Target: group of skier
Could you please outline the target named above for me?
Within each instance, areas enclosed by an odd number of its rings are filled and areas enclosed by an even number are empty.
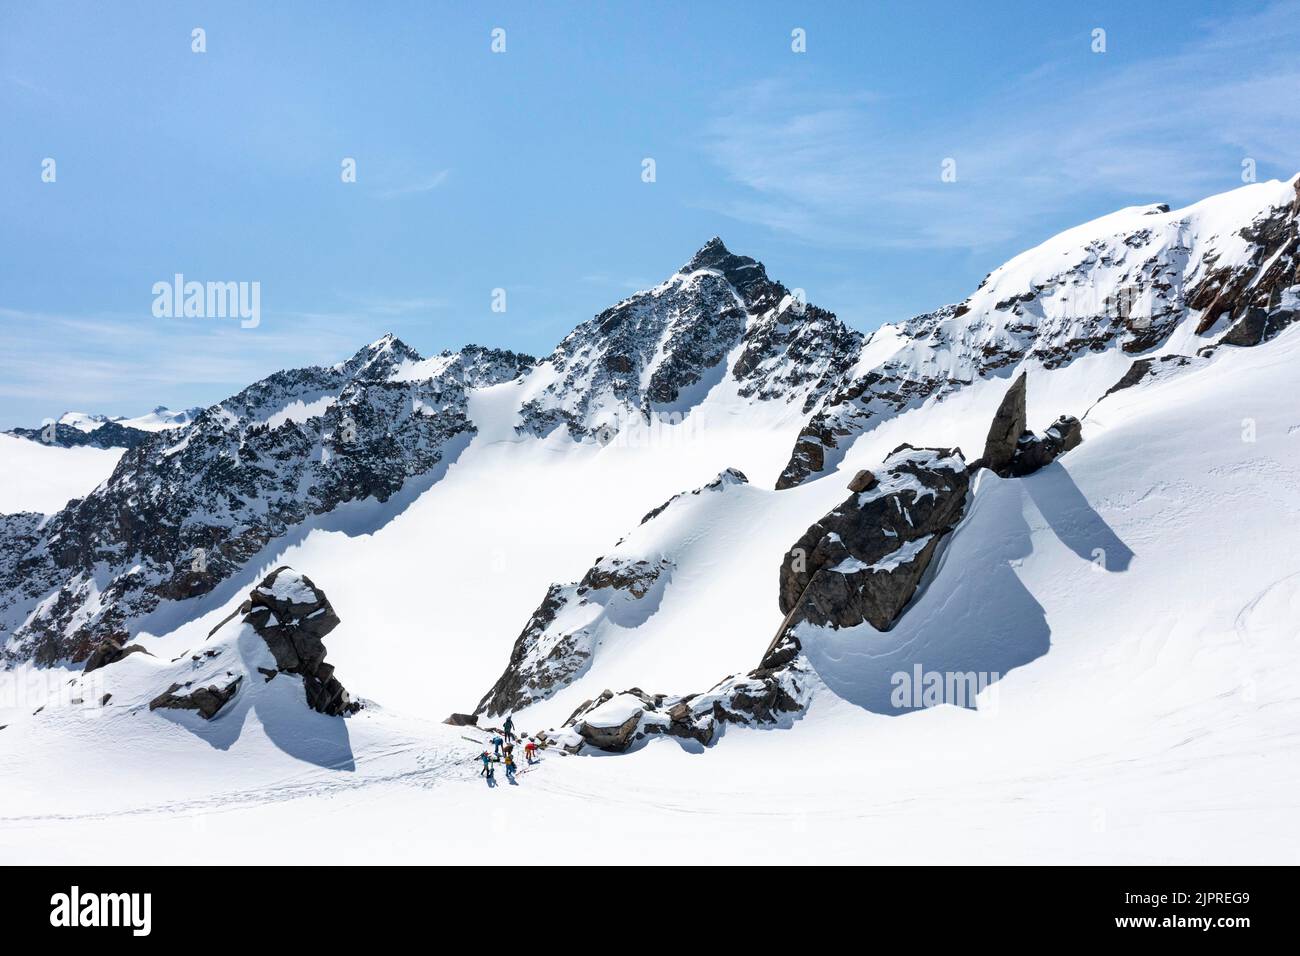
[[[494,762],[504,763],[507,780],[514,785],[518,769],[514,754],[515,743],[521,738],[514,733],[513,716],[507,716],[502,728],[502,734],[494,734],[490,741],[494,749],[494,753],[483,751],[479,758],[483,766],[479,776],[484,776],[490,786],[495,784]],[[538,746],[534,738],[529,737],[523,746],[526,762],[530,766],[538,760],[537,754]]]

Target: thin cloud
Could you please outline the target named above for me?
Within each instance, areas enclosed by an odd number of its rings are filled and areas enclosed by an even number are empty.
[[[377,198],[385,201],[417,195],[433,191],[445,183],[450,173],[448,168],[437,172],[425,179],[401,186],[387,189],[376,193]]]
[[[829,95],[770,81],[733,93],[705,132],[707,154],[739,188],[739,195],[700,203],[716,212],[818,244],[860,248],[983,248],[1023,236],[1054,212],[1100,198],[1121,205],[1160,201],[1187,202],[1237,186],[1244,158],[1285,177],[1300,169],[1300,65],[1300,3],[1286,1],[1251,17],[1236,16],[1206,24],[1202,39],[1173,56],[1113,70],[1084,81],[1055,64],[1035,69],[961,123],[900,130],[884,123],[871,97],[860,93]],[[957,182],[941,181],[941,163],[949,157],[956,163]]]

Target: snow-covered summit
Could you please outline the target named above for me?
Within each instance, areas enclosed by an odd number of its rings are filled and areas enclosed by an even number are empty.
[[[791,487],[829,470],[840,458],[845,441],[887,418],[984,377],[1007,374],[1023,365],[1052,371],[1091,355],[1110,352],[1120,359],[1171,352],[1188,354],[1212,342],[1251,308],[1284,309],[1284,291],[1300,282],[1300,175],[1288,181],[1251,184],[1174,211],[1163,205],[1131,207],[1062,232],[993,270],[966,300],[877,330],[862,345],[851,366],[824,398],[797,442],[778,487]]]
[[[806,304],[803,298],[768,277],[761,262],[730,252],[717,236],[700,248],[681,268],[661,284],[630,297],[576,327],[529,377],[520,416],[520,431],[540,436],[562,426],[576,439],[617,433],[629,421],[649,422],[656,417],[677,420],[693,412],[715,393],[747,401],[777,401],[807,408],[842,371],[861,338],[829,313]]]

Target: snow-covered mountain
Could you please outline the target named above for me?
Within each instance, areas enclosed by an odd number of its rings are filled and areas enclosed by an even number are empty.
[[[8,748],[2,839],[24,851],[53,823],[95,848],[152,860],[178,838],[173,812],[230,803],[243,809],[210,823],[218,857],[276,830],[285,797],[310,825],[341,811],[326,797],[364,789],[369,821],[319,853],[405,859],[432,848],[458,858],[576,815],[601,832],[572,853],[762,860],[756,824],[845,859],[975,858],[1183,861],[1214,857],[1294,860],[1300,847],[1290,836],[1300,743],[1294,615],[1300,606],[1300,563],[1292,544],[1300,510],[1300,408],[1291,397],[1300,355],[1299,178],[1249,186],[1180,210],[1141,206],[1072,229],[998,267],[965,302],[860,336],[713,239],[666,281],[584,322],[543,359],[474,346],[426,359],[388,335],[335,366],[280,372],[125,452],[109,479],[57,512],[0,515],[0,692],[0,747]],[[518,792],[483,801],[473,763],[487,736],[454,711],[491,724],[506,713],[550,746]],[[82,796],[57,785],[73,768],[93,783]]]
[[[34,513],[3,516],[3,534],[16,543],[0,566],[0,612],[10,637],[4,653],[50,663],[62,659],[83,660],[101,641],[130,639],[132,623],[166,599],[181,601],[211,591],[269,544],[314,517],[329,514],[341,504],[370,497],[384,503],[411,479],[427,478],[458,452],[475,430],[465,413],[468,389],[517,376],[532,358],[473,346],[426,361],[395,337],[386,336],[336,366],[280,372],[203,411],[190,425],[153,433],[148,441],[126,452],[107,481],[48,520]]]
[[[1295,285],[1300,243],[1300,178],[1251,185],[1175,211],[1162,204],[1125,209],[1062,233],[993,270],[966,301],[877,330],[865,341],[849,369],[827,394],[799,437],[777,487],[790,487],[831,470],[853,438],[885,418],[1021,363],[1048,370],[1062,368],[1091,353],[1113,353],[1117,358],[1161,351],[1191,352],[1207,341],[1204,337],[1237,322],[1233,338],[1272,336],[1294,318],[1296,303],[1282,301],[1286,290]],[[1267,319],[1249,312],[1260,308]]]
[[[180,427],[192,421],[203,409],[197,408],[181,411],[174,411],[159,405],[147,414],[131,418],[121,416],[115,417],[72,411],[63,413],[58,419],[48,421],[39,427],[11,429],[7,434],[59,447],[131,448],[143,443],[150,433]]]
[[[624,300],[576,328],[529,376],[519,428],[540,437],[562,424],[575,439],[592,436],[608,441],[629,423],[680,420],[711,394],[727,393],[739,400],[788,403],[805,412],[844,371],[862,336],[768,278],[761,262],[731,253],[715,236],[664,283]]]
[[[177,411],[160,405],[145,414],[136,417],[118,416],[111,417],[103,415],[72,411],[66,412],[56,420],[58,424],[65,424],[87,433],[96,431],[106,423],[112,422],[124,427],[147,431],[158,431],[183,426],[195,418],[203,409],[199,407]]]

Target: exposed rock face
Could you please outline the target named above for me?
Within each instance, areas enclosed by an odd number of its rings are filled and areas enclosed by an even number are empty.
[[[1295,322],[1298,314],[1296,310],[1277,307],[1270,310],[1264,307],[1250,307],[1228,330],[1219,341],[1223,344],[1240,347],[1252,347],[1272,339],[1284,329]]]
[[[870,490],[878,484],[878,480],[873,472],[864,469],[859,471],[851,481],[848,486],[849,490],[856,493]]]
[[[478,716],[459,713],[452,713],[443,723],[454,726],[477,726],[478,720]]]
[[[780,608],[788,617],[783,628],[788,631],[803,622],[847,628],[867,622],[878,630],[887,630],[911,599],[942,538],[954,528],[964,514],[968,482],[966,461],[956,449],[919,449],[905,444],[892,452],[877,472],[878,482],[869,490],[855,493],[809,528],[785,555],[780,572]]]
[[[995,414],[988,433],[984,455],[969,467],[972,473],[982,467],[988,468],[1003,477],[1024,477],[1037,471],[1079,444],[1082,439],[1082,425],[1076,417],[1064,415],[1058,418],[1041,438],[1026,428],[1026,377],[1023,372],[1008,390]],[[1137,372],[1139,379],[1145,372]]]
[[[265,642],[275,659],[277,672],[295,673],[302,677],[308,706],[317,711],[332,716],[354,713],[359,708],[335,676],[333,666],[325,662],[326,649],[321,639],[341,623],[324,593],[305,576],[285,566],[272,572],[253,590],[241,610],[245,615],[243,619]],[[276,675],[266,674],[268,680]]]
[[[700,390],[725,378],[733,379],[740,396],[765,401],[799,402],[805,412],[842,373],[860,341],[860,335],[842,325],[831,313],[804,304],[783,286],[769,279],[761,263],[730,252],[716,236],[663,284],[623,300],[572,331],[542,363],[556,378],[521,409],[519,431],[540,436],[563,426],[574,439],[594,438],[605,442],[629,423],[650,422],[655,414],[678,412],[703,396]],[[739,346],[739,354],[729,369],[726,359]]]
[[[149,653],[144,647],[134,644],[123,646],[112,640],[106,640],[95,648],[87,658],[82,673],[88,673],[117,662],[129,655],[136,653]]]
[[[1201,312],[1197,334],[1209,332],[1221,319],[1245,318],[1252,308],[1263,309],[1267,315],[1277,311],[1282,293],[1300,283],[1300,179],[1296,179],[1289,204],[1276,207],[1243,228],[1239,234],[1253,245],[1252,254],[1244,260],[1220,266],[1207,261],[1208,276],[1189,297],[1188,307]],[[1292,320],[1276,322],[1273,335]]]
[[[662,694],[650,695],[635,687],[617,695],[608,690],[581,705],[560,729],[540,733],[538,737],[576,754],[586,746],[609,752],[623,753],[647,738],[661,734],[709,746],[727,724],[755,726],[788,723],[807,707],[814,681],[813,672],[800,653],[798,642],[792,639],[778,653],[769,654],[763,665],[747,674],[728,677],[704,693],[677,697]]]
[[[1008,390],[999,406],[991,424],[986,440],[982,461],[985,467],[999,473],[1007,471],[1016,455],[1020,438],[1027,430],[1026,391],[1026,375],[1023,371]]]
[[[1196,364],[1203,359],[1177,354],[1135,360],[1128,370],[1115,385],[1111,386],[1101,398],[1107,397],[1117,392],[1133,387],[1150,379],[1161,377],[1174,370],[1185,368]]]
[[[661,581],[674,567],[666,558],[656,562],[611,556],[600,558],[576,585],[553,585],[514,644],[510,661],[500,678],[478,704],[475,714],[492,716],[514,712],[551,695],[577,678],[589,667],[599,629],[610,610],[646,600],[651,591],[661,587]]]
[[[189,690],[190,684],[173,683],[168,690],[151,701],[149,705],[150,712],[157,709],[172,709],[195,710],[206,720],[212,719],[237,693],[244,678],[234,676],[231,681],[223,686],[212,685]]]
[[[9,434],[45,444],[50,444],[62,447],[134,448],[148,441],[154,433],[110,421],[106,421],[92,431],[86,431],[64,423],[56,423],[51,431],[50,427],[10,429]]]
[[[636,531],[617,542],[614,552],[598,559],[577,584],[553,584],[515,643],[506,670],[479,703],[474,713],[494,716],[513,712],[551,696],[586,672],[607,622],[648,616],[655,608],[675,565],[658,550],[647,557],[625,545]],[[702,487],[673,496],[641,520],[641,526],[708,502],[704,496],[723,494],[748,483],[740,471],[728,468]]]
[[[680,493],[671,497],[665,502],[642,517],[640,524],[644,525],[661,514],[676,502],[682,499],[685,495],[698,496],[705,492],[720,490],[726,487],[749,483],[744,473],[734,468],[727,468],[712,481],[692,491]]]
[[[1082,440],[1080,421],[1072,416],[1061,416],[1041,438],[1027,431],[1017,444],[1016,453],[1007,469],[1010,477],[1023,477],[1033,473],[1049,464],[1061,455],[1077,446]]]
[[[327,513],[346,502],[372,497],[385,502],[410,479],[428,473],[477,430],[467,417],[468,389],[511,380],[533,364],[531,357],[473,347],[426,361],[399,340],[388,335],[339,365],[279,372],[198,415],[189,425],[151,434],[148,440],[124,453],[109,481],[41,524],[21,515],[0,519],[0,539],[22,549],[0,557],[0,652],[9,662],[30,658],[41,664],[84,659],[105,639],[125,644],[134,622],[165,600],[180,600],[210,592],[271,541],[312,516]]]
[[[307,577],[285,566],[266,575],[237,609],[211,630],[204,647],[182,654],[160,668],[169,683],[168,689],[149,701],[149,709],[193,710],[206,720],[212,720],[243,695],[296,694],[292,677],[283,677],[275,687],[264,692],[261,687],[283,674],[301,677],[304,703],[314,711],[337,718],[359,711],[360,703],[352,701],[328,662],[322,638],[340,622],[324,593]],[[253,651],[245,642],[260,639],[267,646]],[[222,631],[238,617],[240,622],[232,629]]]
[[[1237,322],[1225,342],[1247,345],[1265,341],[1293,321],[1299,304],[1289,297],[1300,280],[1300,181],[1257,188],[1258,205],[1242,216],[1240,197],[1230,193],[1182,211],[1154,206],[1141,213],[1121,214],[1093,222],[1090,238],[1079,240],[1087,227],[1072,230],[1024,253],[992,272],[966,301],[878,330],[865,342],[840,380],[829,385],[796,442],[776,488],[789,488],[832,470],[854,438],[882,420],[1031,358],[1049,369],[1064,366],[1087,354],[1113,349],[1136,355],[1160,346],[1183,321],[1195,321],[1198,334],[1208,334],[1222,318]],[[1230,211],[1241,220],[1235,228],[1221,233],[1222,211]],[[1252,307],[1266,310],[1267,322],[1248,312]]]

